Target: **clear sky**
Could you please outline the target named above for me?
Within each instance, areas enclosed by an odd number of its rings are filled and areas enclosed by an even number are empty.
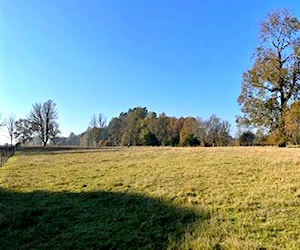
[[[0,0],[0,112],[4,118],[14,113],[18,119],[26,117],[30,111],[33,103],[53,100],[57,105],[60,127],[63,135],[67,136],[72,132],[77,134],[85,131],[93,114],[103,113],[109,120],[130,108],[141,106],[158,113],[164,112],[169,116],[191,116],[207,118],[213,113],[234,125],[235,116],[240,113],[237,101],[242,79],[242,73],[251,66],[251,57],[258,42],[259,24],[270,11],[281,8],[289,8],[299,19],[300,15],[300,0],[143,0]],[[2,131],[1,144],[6,131]]]

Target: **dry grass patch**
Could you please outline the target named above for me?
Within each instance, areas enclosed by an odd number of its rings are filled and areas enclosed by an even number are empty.
[[[129,206],[128,200],[136,202],[142,215],[129,217],[134,223],[128,226],[125,222],[116,221],[113,229],[114,220],[107,222],[96,221],[92,226],[81,221],[63,231],[61,237],[66,237],[65,232],[71,240],[76,234],[76,230],[82,230],[89,225],[90,241],[98,242],[94,247],[104,247],[95,238],[100,238],[113,248],[118,248],[118,245],[111,245],[107,237],[111,237],[110,231],[119,230],[126,224],[128,229],[118,235],[119,247],[155,249],[153,248],[186,249],[298,249],[300,242],[300,152],[298,148],[164,148],[128,148],[113,150],[79,151],[23,152],[12,158],[0,171],[0,187],[7,196],[14,194],[21,201],[38,191],[42,194],[43,202],[54,201],[54,206],[59,206],[60,194],[69,194],[66,199],[82,204],[83,194],[94,196],[102,201],[102,212],[110,209],[109,200],[102,198],[106,195],[116,194],[113,199],[121,200],[122,206],[117,205],[118,210],[123,211],[123,205]],[[145,237],[136,236],[137,245],[128,242],[128,234],[132,228],[144,223],[148,224],[147,231],[152,232],[152,240],[147,241]],[[168,223],[166,227],[158,223],[158,231],[152,221],[162,221],[154,215],[160,210],[165,211]],[[14,203],[1,204],[1,211],[7,211],[14,207]],[[91,233],[102,224],[102,234]],[[142,209],[146,204],[153,204],[153,214],[150,209]],[[132,232],[139,235],[145,231],[141,228]],[[84,240],[71,246],[84,245]],[[100,204],[86,202],[92,207]],[[161,234],[162,244],[158,245],[159,236]],[[81,214],[71,209],[70,213]],[[1,235],[7,235],[6,231],[2,230]],[[68,220],[68,213],[62,213]],[[93,209],[86,214],[95,213]],[[38,216],[43,218],[43,212]],[[174,216],[174,223],[170,222]]]

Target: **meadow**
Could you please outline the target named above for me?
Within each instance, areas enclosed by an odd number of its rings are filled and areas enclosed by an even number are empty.
[[[0,249],[300,249],[300,148],[254,147],[172,148],[155,147],[145,148],[132,147],[130,148],[112,148],[91,150],[66,148],[61,149],[55,148],[23,148],[0,169]]]

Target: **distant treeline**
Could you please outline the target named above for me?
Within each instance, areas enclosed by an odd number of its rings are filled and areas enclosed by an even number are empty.
[[[190,117],[185,117],[178,118],[174,117],[170,117],[163,113],[158,115],[154,112],[149,112],[146,107],[137,107],[129,110],[126,112],[122,112],[118,117],[111,119],[108,125],[103,125],[103,116],[101,113],[98,117],[94,116],[91,123],[92,125],[83,133],[79,135],[71,133],[69,137],[57,139],[55,143],[61,145],[94,146],[142,146],[146,145],[153,146],[216,146],[226,146],[230,144],[232,140],[230,133],[230,125],[228,121],[224,121],[214,115],[206,120],[200,118]]]
[[[15,122],[16,128],[13,133],[18,141],[24,145],[44,145],[48,144],[66,146],[94,147],[109,146],[202,146],[206,147],[217,146],[254,146],[277,145],[280,137],[278,133],[261,128],[254,130],[240,122],[239,117],[236,121],[237,125],[237,131],[234,138],[230,134],[230,122],[221,119],[215,115],[211,115],[208,119],[204,119],[197,117],[182,117],[178,118],[168,116],[164,113],[158,115],[154,112],[148,111],[146,107],[136,107],[125,112],[122,112],[118,117],[112,118],[107,125],[106,118],[103,114],[93,116],[86,131],[78,135],[72,133],[67,137],[59,137],[60,132],[58,128],[58,124],[55,119],[45,118],[38,122],[30,118],[24,119],[20,119]],[[298,145],[300,141],[299,127],[295,126],[289,126],[286,134],[289,144]],[[299,107],[300,102],[296,102],[292,107]],[[291,121],[298,117],[297,115],[291,115]],[[36,117],[35,113],[32,111],[31,116]],[[52,110],[56,112],[54,103]],[[52,121],[48,124],[43,121]],[[34,107],[40,107],[36,103]],[[295,114],[292,111],[288,114]],[[44,104],[51,103],[49,101]],[[47,128],[49,129],[46,135]]]

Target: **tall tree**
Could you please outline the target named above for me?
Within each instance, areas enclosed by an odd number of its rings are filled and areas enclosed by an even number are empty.
[[[60,138],[59,137],[59,136],[61,132],[59,129],[59,126],[57,122],[53,123],[50,126],[50,137],[51,141],[55,146],[58,143]]]
[[[198,119],[200,125],[199,134],[200,139],[201,143],[205,146],[227,146],[229,143],[231,138],[229,132],[230,134],[230,125],[228,121],[223,121],[218,117],[215,115],[211,115],[207,120],[203,120],[199,118]]]
[[[194,139],[194,142],[198,134],[200,125],[198,120],[196,118],[192,117],[187,117],[184,122],[180,134],[180,144],[183,146],[194,144],[193,141]]]
[[[168,119],[165,113],[161,113],[163,114],[160,114],[156,121],[156,125],[155,134],[158,139],[163,146],[165,146],[167,144],[168,138]]]
[[[230,130],[231,126],[229,122],[227,121],[221,121],[220,129],[219,134],[218,145],[221,146],[228,146],[232,138],[230,135]]]
[[[16,119],[14,115],[12,114],[11,114],[8,119],[6,125],[9,135],[10,139],[10,140],[11,147],[13,142],[14,137],[15,127],[16,127],[15,125]]]
[[[97,147],[99,144],[102,139],[102,135],[103,129],[104,129],[106,125],[107,119],[104,115],[100,113],[98,116],[95,115],[95,113],[91,119],[90,124],[90,128],[88,131],[89,134],[93,139]]]
[[[157,114],[154,112],[149,112],[146,118],[147,128],[147,132],[154,133],[156,132],[157,124]]]
[[[44,147],[53,136],[53,131],[54,129],[58,130],[58,125],[57,121],[58,117],[58,112],[56,108],[56,104],[51,100],[49,100],[43,104],[39,103],[35,103],[32,107],[33,108],[28,117],[29,122],[31,123],[31,127],[34,133],[39,137],[43,144]]]
[[[94,147],[96,146],[95,141],[95,140],[92,135],[91,130],[91,128],[88,128],[87,131],[81,134],[80,137],[79,145],[83,147]]]
[[[182,129],[184,122],[184,118],[176,119],[178,118],[172,117],[168,117],[168,145],[174,146],[178,146],[180,142],[180,132]]]
[[[109,136],[108,140],[108,144],[114,146],[120,145],[121,143],[123,133],[124,125],[123,125],[124,123],[122,119],[120,118],[112,118],[108,126],[108,132]]]
[[[19,140],[20,143],[25,144],[29,142],[33,139],[32,136],[33,132],[32,125],[28,119],[20,119],[15,122],[15,130],[14,134],[15,138]]]
[[[122,145],[142,145],[144,139],[142,135],[142,131],[143,131],[145,126],[145,122],[144,121],[148,114],[147,108],[145,107],[137,107],[133,109],[129,109],[128,113],[125,114],[125,118],[124,119],[125,123],[122,139]]]
[[[285,146],[287,139],[285,125],[285,114],[290,104],[295,100],[299,99],[300,83],[299,61],[300,43],[300,39],[299,35],[300,25],[298,19],[286,10],[281,10],[269,14],[267,19],[261,23],[260,30],[260,44],[257,48],[254,54],[254,63],[251,69],[243,74],[242,90],[238,100],[244,115],[243,118],[244,122],[252,124],[257,127],[266,127],[271,131],[278,130],[280,137],[280,144]]]

